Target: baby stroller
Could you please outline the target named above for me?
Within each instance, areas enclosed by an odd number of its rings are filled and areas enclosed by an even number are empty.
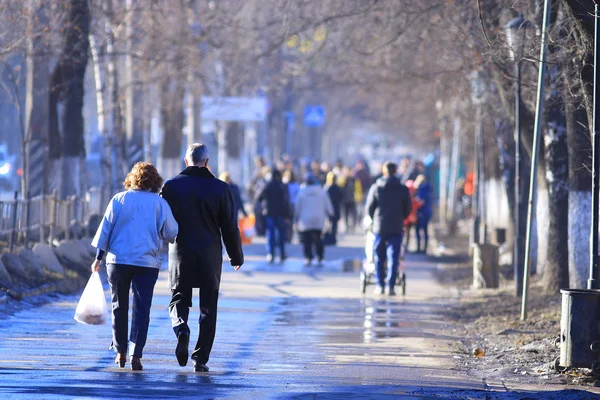
[[[366,259],[363,261],[362,268],[360,275],[360,282],[362,293],[365,294],[367,286],[374,283],[376,271],[375,258],[375,247],[374,249],[375,236],[370,229],[370,223],[364,223],[367,227],[365,249]],[[401,247],[400,259],[398,267],[398,271],[396,285],[401,288],[401,292],[403,296],[406,294],[406,275],[404,271],[404,260],[406,252],[406,247],[404,242]],[[369,218],[365,216],[365,221],[368,222]]]

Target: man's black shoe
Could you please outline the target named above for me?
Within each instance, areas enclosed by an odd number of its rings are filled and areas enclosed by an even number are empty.
[[[184,332],[178,335],[178,342],[175,353],[177,359],[180,366],[186,366],[188,361],[189,353],[188,355],[189,339],[189,334]]]
[[[209,368],[204,364],[194,361],[194,372],[209,372]]]
[[[395,292],[394,288],[390,287],[388,292],[388,296],[396,296],[396,292]]]

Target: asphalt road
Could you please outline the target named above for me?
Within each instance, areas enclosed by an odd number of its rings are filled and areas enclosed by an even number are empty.
[[[283,264],[269,265],[264,262],[260,244],[247,247],[248,262],[238,273],[225,266],[222,284],[217,336],[209,365],[212,372],[205,374],[194,373],[190,362],[186,368],[178,366],[174,354],[176,342],[171,329],[167,308],[169,297],[165,270],[161,274],[153,304],[149,337],[143,359],[144,371],[138,372],[117,368],[113,363],[114,353],[108,349],[111,335],[110,326],[87,326],[75,322],[72,317],[79,296],[69,296],[0,319],[0,396],[8,399],[127,398],[160,399],[164,398],[301,399],[391,398],[395,399],[582,398],[579,391],[572,397],[556,388],[506,388],[501,385],[479,380],[453,370],[453,356],[448,346],[455,338],[452,326],[444,319],[442,303],[452,301],[451,295],[435,283],[431,276],[436,260],[410,255],[407,264],[408,283],[406,297],[374,296],[372,285],[364,297],[359,290],[359,272],[343,266],[343,259],[362,258],[361,237],[351,237],[338,248],[329,250],[329,261],[322,267],[303,267],[298,245],[293,247],[290,259]],[[190,320],[198,320],[198,310],[194,307]],[[192,336],[198,331],[192,325]]]

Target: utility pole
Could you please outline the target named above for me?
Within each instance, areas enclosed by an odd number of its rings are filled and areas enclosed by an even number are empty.
[[[598,117],[598,103],[600,94],[599,79],[600,70],[598,67],[598,61],[599,43],[600,35],[598,27],[598,2],[595,5],[595,24],[594,59],[594,81],[593,104],[593,129],[592,138],[593,142],[592,159],[592,176],[593,180],[592,193],[592,226],[590,236],[590,275],[588,281],[588,289],[599,289],[600,287],[598,244],[599,217],[598,213],[599,209],[600,193],[600,139],[598,136],[600,128],[600,120]]]

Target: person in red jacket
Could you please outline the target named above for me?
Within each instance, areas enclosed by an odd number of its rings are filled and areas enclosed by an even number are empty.
[[[422,202],[416,197],[416,191],[414,187],[414,181],[409,180],[405,182],[405,186],[409,189],[410,196],[412,201],[412,210],[408,217],[404,220],[405,234],[406,239],[405,244],[406,251],[408,251],[409,246],[410,242],[410,236],[412,227],[416,225],[418,217],[417,216],[418,209],[422,206]]]

